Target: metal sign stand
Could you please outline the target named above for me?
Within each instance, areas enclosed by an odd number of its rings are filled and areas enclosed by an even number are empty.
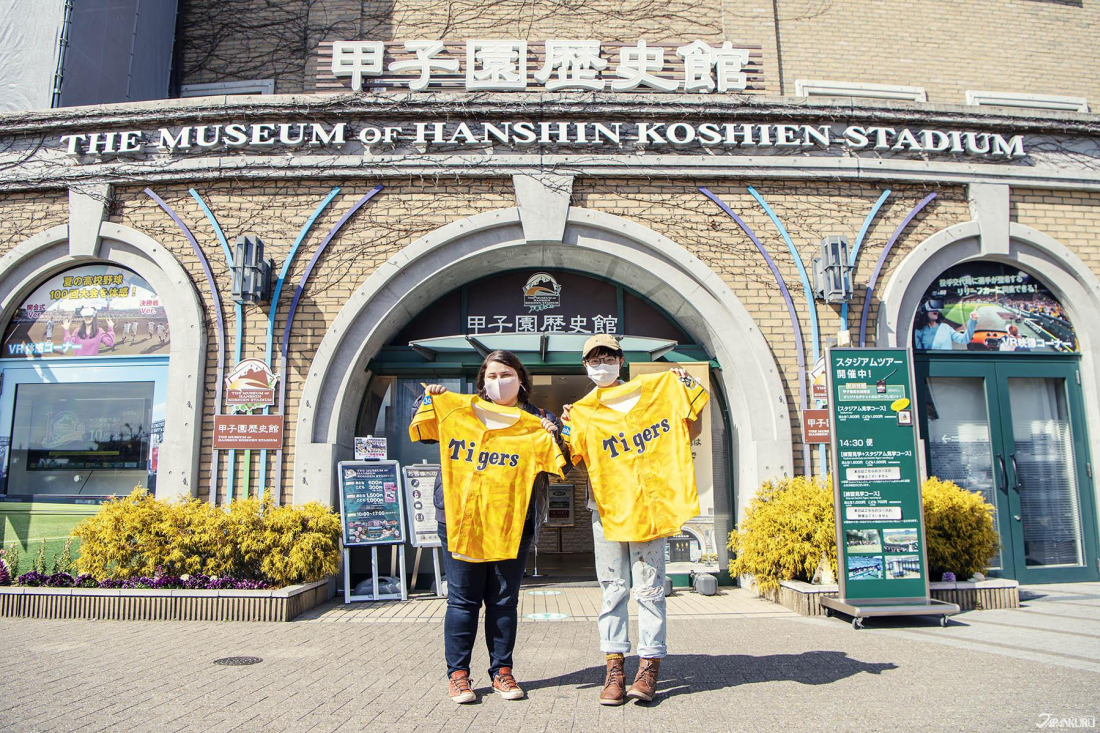
[[[344,590],[345,604],[358,601],[407,600],[408,596],[406,586],[406,565],[403,551],[396,552],[398,557],[396,562],[399,566],[399,582],[400,592],[383,594],[379,592],[378,559],[378,545],[371,545],[372,569],[372,595],[352,595],[350,565],[350,548],[344,548]],[[402,545],[391,545],[395,548],[402,548]]]
[[[447,596],[443,591],[443,579],[441,573],[441,547],[430,547],[432,555],[435,584],[436,591],[435,596],[441,598]],[[419,567],[421,560],[423,547],[417,547],[413,565],[413,570],[411,574],[412,582],[415,584],[419,571]]]
[[[534,579],[538,579],[547,577],[547,574],[540,574],[538,570],[537,559],[538,561],[538,549],[536,544],[533,548],[534,556],[533,572],[527,577]]]

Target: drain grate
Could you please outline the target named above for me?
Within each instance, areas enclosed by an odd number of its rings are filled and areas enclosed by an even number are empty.
[[[256,664],[262,662],[262,658],[251,656],[237,656],[233,657],[228,657],[214,660],[214,664],[226,666],[244,666]]]

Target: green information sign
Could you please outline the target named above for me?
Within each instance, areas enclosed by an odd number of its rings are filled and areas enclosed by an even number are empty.
[[[346,461],[338,463],[341,513],[344,547],[400,543],[405,542],[402,493],[399,489],[400,468],[397,461]]]
[[[841,600],[853,605],[925,602],[929,597],[921,490],[911,359],[907,348],[831,348],[827,358],[830,415],[832,420],[833,476],[838,548],[838,570]]]

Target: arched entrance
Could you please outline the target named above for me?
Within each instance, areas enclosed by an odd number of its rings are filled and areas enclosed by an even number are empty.
[[[953,481],[980,494],[993,506],[1003,549],[991,562],[992,573],[1030,583],[1097,579],[1096,501],[1091,474],[1089,433],[1096,434],[1087,403],[1095,401],[1095,359],[1088,343],[1095,343],[1097,310],[1095,279],[1085,265],[1073,269],[1076,258],[1063,247],[1036,232],[1014,225],[1008,254],[984,251],[977,230],[964,224],[934,236],[906,258],[887,291],[885,333],[895,345],[914,345],[919,413],[929,474]]]
[[[167,360],[164,381],[173,387],[164,394],[163,425],[155,426],[161,435],[156,458],[156,495],[164,498],[196,494],[202,423],[203,388],[206,348],[202,309],[196,292],[186,272],[169,251],[154,239],[129,227],[109,222],[80,222],[86,226],[95,226],[97,235],[70,236],[70,228],[77,224],[55,226],[10,249],[0,260],[0,323],[6,327],[27,298],[52,276],[75,267],[96,266],[121,268],[138,276],[156,293],[163,311],[165,334],[143,332],[142,349],[164,341]],[[39,369],[45,382],[54,380],[47,365]],[[133,317],[131,323],[140,322],[146,330],[151,320]],[[126,332],[122,321],[116,326],[119,338]],[[89,239],[96,241],[93,250],[82,249]],[[76,472],[83,480],[87,471]]]
[[[717,540],[723,538],[729,521],[732,492],[728,459],[728,428],[722,390],[711,388],[720,365],[666,314],[634,290],[613,282],[570,270],[545,268],[512,270],[480,278],[443,295],[413,318],[367,365],[372,377],[363,398],[355,435],[387,438],[388,456],[404,465],[439,462],[438,446],[409,441],[407,427],[425,383],[442,384],[457,392],[475,392],[476,376],[486,353],[501,348],[516,354],[532,376],[532,388],[527,399],[533,405],[556,414],[593,388],[580,363],[581,345],[594,334],[617,334],[626,356],[625,379],[650,371],[663,371],[678,362],[715,395],[693,428],[696,476],[700,513],[683,527],[692,539],[691,551],[677,552],[677,572],[719,572]],[[593,578],[592,505],[589,501],[586,466],[574,467],[551,487],[549,517],[537,543],[540,570],[556,578]]]
[[[572,270],[626,287],[666,314],[721,366],[713,384],[723,393],[728,412],[730,463],[738,493],[729,513],[740,512],[763,479],[792,471],[792,445],[786,399],[773,356],[750,316],[722,280],[685,249],[664,236],[624,219],[596,211],[572,208],[560,243],[533,244],[526,241],[517,209],[497,210],[451,224],[414,242],[380,268],[353,295],[323,339],[304,385],[296,428],[294,501],[318,500],[331,505],[335,499],[334,469],[336,461],[352,457],[352,442],[362,400],[370,379],[368,365],[405,325],[444,294],[487,275],[518,269]],[[720,564],[725,562],[724,542],[719,543]]]

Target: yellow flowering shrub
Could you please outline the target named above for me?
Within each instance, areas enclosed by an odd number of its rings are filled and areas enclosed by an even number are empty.
[[[300,506],[274,507],[270,497],[236,500],[226,510],[197,499],[157,500],[139,486],[127,497],[115,498],[103,504],[97,514],[82,521],[71,533],[82,540],[78,569],[99,579],[123,579],[135,576],[202,574],[213,577],[264,580],[276,587],[317,580],[336,572],[339,563],[341,531],[339,516],[316,502]]]
[[[797,476],[774,479],[763,483],[747,508],[745,516],[739,527],[730,533],[728,546],[734,555],[728,566],[731,575],[753,575],[762,594],[778,590],[780,580],[811,580],[823,556],[827,556],[835,575],[837,562],[831,481],[823,483],[818,479]]]
[[[263,554],[261,567],[263,576],[276,585],[310,582],[338,572],[340,557],[340,543],[342,533],[339,516],[317,501],[298,506],[283,506],[269,509],[265,514],[262,538]]]
[[[728,567],[731,575],[753,575],[762,594],[778,590],[781,579],[811,581],[823,555],[827,557],[835,576],[837,569],[837,553],[831,480],[822,483],[819,478],[786,477],[765,482],[747,508],[744,520],[729,536],[728,548],[734,553]],[[985,572],[1001,543],[993,523],[992,508],[980,494],[968,491],[949,481],[943,481],[933,477],[925,482],[922,488],[930,581],[939,581],[945,571],[951,571],[960,579],[971,578],[975,572]]]
[[[952,572],[960,581],[972,577],[975,572],[985,573],[991,561],[1000,547],[1000,539],[994,525],[993,515],[994,509],[979,493],[967,491],[950,481],[942,481],[933,477],[923,484],[923,498],[927,544],[927,556],[931,580],[939,581],[945,572]]]
[[[129,496],[111,499],[103,504],[96,514],[81,521],[71,532],[71,536],[81,540],[81,552],[76,564],[80,572],[90,574],[98,579],[121,578],[145,575],[150,576],[167,560],[174,538],[167,517],[171,508],[167,503],[158,501],[138,486]]]

